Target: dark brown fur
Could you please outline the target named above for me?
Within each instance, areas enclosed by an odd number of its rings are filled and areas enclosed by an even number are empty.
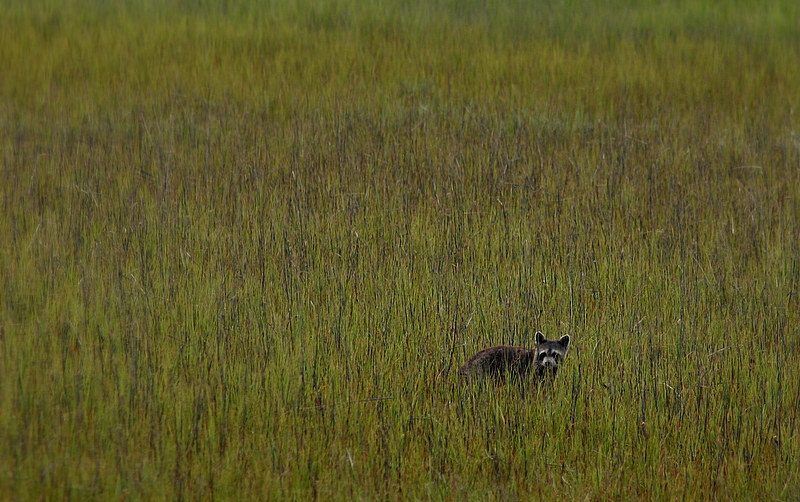
[[[496,346],[485,349],[477,353],[460,368],[459,374],[469,380],[483,376],[490,376],[503,382],[509,374],[514,379],[524,379],[532,375],[538,380],[543,380],[548,377],[554,377],[557,372],[559,365],[565,356],[570,340],[568,335],[556,341],[547,340],[541,333],[537,331],[535,348],[531,348],[511,346]]]

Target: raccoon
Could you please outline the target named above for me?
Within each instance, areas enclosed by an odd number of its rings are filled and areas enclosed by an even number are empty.
[[[522,380],[532,374],[539,381],[549,378],[555,377],[558,369],[566,354],[570,341],[570,336],[566,335],[557,340],[547,340],[542,333],[537,331],[535,335],[536,346],[532,349],[524,347],[506,346],[496,346],[485,349],[477,353],[464,364],[459,370],[459,374],[468,380],[483,376],[490,376],[501,382],[505,380],[509,374],[514,379]]]

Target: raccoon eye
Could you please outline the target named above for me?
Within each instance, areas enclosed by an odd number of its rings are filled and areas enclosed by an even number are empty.
[[[538,359],[540,360],[544,360],[547,356],[548,355],[544,352],[542,352],[538,354]]]

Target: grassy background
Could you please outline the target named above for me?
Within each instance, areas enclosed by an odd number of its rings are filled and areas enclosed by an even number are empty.
[[[255,499],[608,500],[655,499],[794,500],[800,491],[800,300],[800,29],[800,9],[795,2],[731,2],[445,1],[182,1],[0,0],[0,282],[0,497],[4,499]],[[475,351],[492,344],[530,344],[537,328],[553,339],[569,332],[574,339],[566,365],[552,389],[462,387],[453,370]]]

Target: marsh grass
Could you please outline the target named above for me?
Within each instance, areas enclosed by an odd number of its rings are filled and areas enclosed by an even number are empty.
[[[0,21],[2,190],[0,228],[0,494],[9,499],[404,499],[469,500],[794,499],[800,490],[799,353],[800,180],[798,10],[794,4],[664,2],[656,6],[575,2],[273,2],[74,2],[4,2]],[[572,334],[570,353],[553,387],[461,385],[454,370],[475,351],[492,344],[530,344],[537,328],[550,337]]]

